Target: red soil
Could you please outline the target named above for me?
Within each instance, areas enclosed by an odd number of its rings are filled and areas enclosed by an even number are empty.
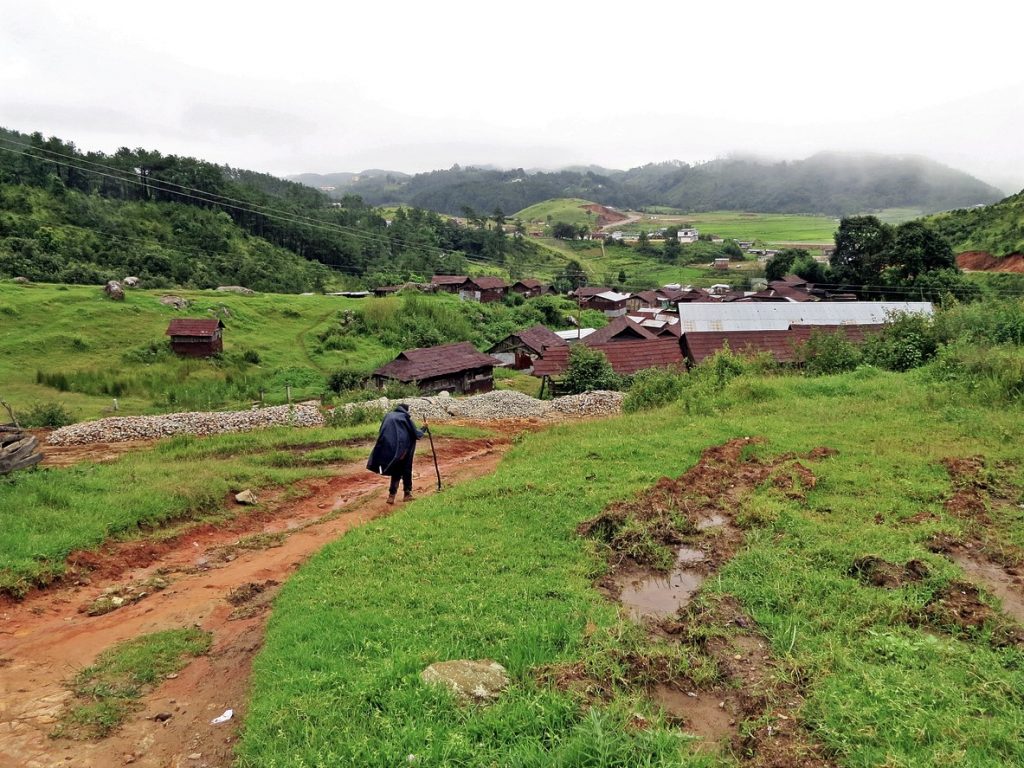
[[[1015,253],[999,258],[987,252],[981,251],[969,251],[956,255],[956,263],[959,268],[966,271],[974,271],[1024,273],[1024,253]]]

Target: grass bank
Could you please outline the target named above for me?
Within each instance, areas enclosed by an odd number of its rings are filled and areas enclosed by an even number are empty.
[[[665,475],[676,477],[693,464],[703,448],[737,437],[763,435],[766,456],[828,445],[839,453],[814,465],[817,483],[801,500],[764,486],[745,502],[746,544],[703,589],[734,596],[756,622],[783,669],[804,691],[803,723],[836,761],[845,766],[1008,765],[1024,762],[1023,654],[1018,647],[1000,647],[989,635],[915,623],[927,601],[960,575],[956,567],[924,546],[937,531],[957,536],[965,524],[944,510],[951,482],[940,460],[952,456],[982,455],[1019,492],[1023,485],[1018,408],[991,408],[969,402],[918,375],[861,371],[817,379],[741,377],[725,386],[714,410],[688,412],[682,405],[616,419],[558,427],[524,438],[493,475],[420,501],[400,514],[357,530],[324,549],[285,586],[275,605],[265,647],[255,665],[253,698],[239,754],[241,766],[393,765],[458,766],[704,766],[737,764],[734,756],[701,753],[685,733],[665,722],[606,646],[635,647],[636,631],[591,585],[606,566],[597,546],[576,536],[576,525]],[[445,693],[421,684],[418,673],[432,661],[489,657],[508,667],[514,683],[501,701],[487,709],[460,709]],[[929,577],[901,589],[879,589],[849,576],[853,560],[866,554],[901,563],[913,557],[928,563]],[[593,667],[605,663],[613,694],[599,705],[544,681],[543,669],[582,660]],[[684,653],[671,661],[684,674],[689,660]],[[647,718],[645,728],[635,727],[637,711]]]

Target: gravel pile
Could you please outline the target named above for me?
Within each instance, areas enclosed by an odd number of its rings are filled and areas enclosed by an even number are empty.
[[[153,439],[180,434],[207,435],[244,431],[274,426],[293,426],[308,427],[323,426],[324,420],[317,403],[302,403],[292,406],[282,406],[231,412],[189,412],[154,416],[114,417],[67,426],[54,431],[46,441],[53,445],[67,445]]]
[[[356,408],[368,408],[385,412],[390,410],[400,403],[406,403],[414,420],[441,421],[454,418],[460,419],[481,420],[512,418],[563,418],[567,416],[595,416],[616,414],[621,411],[623,394],[615,391],[598,391],[556,398],[548,401],[537,399],[513,390],[495,390],[488,393],[462,398],[453,398],[445,394],[432,397],[417,397],[392,400],[384,398],[341,406],[348,412]]]
[[[553,399],[551,403],[553,411],[560,414],[579,416],[596,416],[618,414],[621,410],[624,394],[616,391],[595,391],[576,395],[564,396]]]

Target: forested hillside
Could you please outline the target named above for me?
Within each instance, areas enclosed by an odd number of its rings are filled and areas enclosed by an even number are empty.
[[[985,251],[999,258],[1012,253],[1024,253],[1024,191],[1009,197],[996,204],[977,208],[963,209],[937,215],[926,221],[949,241],[957,252],[972,251]]]
[[[758,159],[730,158],[694,165],[676,162],[650,164],[626,171],[606,171],[598,168],[531,173],[520,169],[501,171],[459,167],[402,178],[395,174],[363,178],[344,187],[373,204],[404,203],[451,214],[460,214],[466,207],[478,210],[518,210],[550,198],[581,197],[610,206],[634,208],[665,206],[691,212],[721,210],[792,213],[818,213],[837,216],[895,207],[908,207],[931,212],[997,201],[1003,193],[967,174],[920,157],[821,153],[802,161],[772,162]]]
[[[400,211],[389,224],[381,213],[352,195],[334,203],[319,191],[269,175],[147,150],[123,148],[112,154],[80,151],[71,142],[0,129],[0,277],[24,276],[37,281],[96,283],[133,274],[152,287],[174,284],[205,289],[220,284],[241,284],[256,290],[298,292],[322,287],[326,282],[390,282],[448,272],[466,272],[470,258],[485,266],[510,267],[536,249],[535,245],[507,236],[482,218],[472,227],[460,226],[428,211]]]

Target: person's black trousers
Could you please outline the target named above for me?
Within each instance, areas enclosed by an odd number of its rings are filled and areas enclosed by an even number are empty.
[[[402,483],[404,494],[409,495],[412,491],[412,473],[413,465],[412,456],[398,462],[391,468],[391,477],[389,489],[389,494],[394,496],[397,492],[400,480]]]

